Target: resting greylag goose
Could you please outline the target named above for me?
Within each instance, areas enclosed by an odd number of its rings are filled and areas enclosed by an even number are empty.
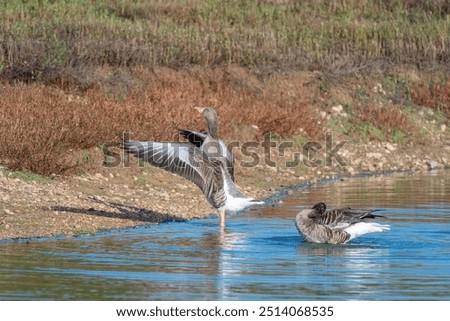
[[[389,225],[384,225],[373,222],[366,222],[369,220],[384,216],[373,214],[374,210],[356,210],[349,208],[332,209],[327,211],[325,203],[316,203],[311,209],[304,209],[298,213],[295,220],[297,229],[306,241],[316,243],[323,243],[340,244],[345,243],[356,237],[369,233],[386,231],[390,229]]]
[[[226,168],[233,182],[235,181],[234,176],[234,160],[231,152],[223,141],[219,138],[218,117],[216,111],[211,107],[193,107],[203,115],[207,123],[207,134],[204,133],[186,129],[177,128],[178,132],[187,139],[190,143],[204,151],[210,158],[222,158],[225,163]]]
[[[217,153],[208,154],[202,147],[210,139],[206,134],[200,147],[187,143],[156,142],[124,141],[124,151],[134,155],[142,160],[167,171],[181,176],[195,183],[203,192],[210,205],[219,210],[220,220],[220,225],[223,229],[225,225],[225,211],[231,211],[236,212],[244,209],[248,206],[265,203],[256,200],[241,193],[233,180],[227,165],[226,157],[217,157]],[[211,138],[218,137],[218,128],[212,130],[213,135]],[[215,118],[217,123],[217,116],[214,111]],[[219,145],[224,144],[219,142]]]

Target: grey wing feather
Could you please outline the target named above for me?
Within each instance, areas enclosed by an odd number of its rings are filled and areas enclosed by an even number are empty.
[[[125,152],[130,153],[154,166],[161,168],[169,172],[177,174],[195,183],[203,192],[209,201],[211,196],[223,185],[223,180],[218,168],[210,161],[205,153],[199,149],[189,144],[173,143],[146,142],[132,141],[125,141],[124,146]]]
[[[364,219],[369,218],[374,218],[380,216],[372,214],[373,210],[354,210],[350,208],[340,208],[336,209],[327,210],[325,213],[317,215],[314,220],[316,223],[332,227],[341,224],[352,224],[360,222]]]

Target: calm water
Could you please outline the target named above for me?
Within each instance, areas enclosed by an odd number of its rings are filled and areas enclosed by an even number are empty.
[[[164,224],[73,238],[60,238],[0,243],[0,299],[117,300],[357,300],[365,299],[392,300],[450,300],[450,171],[432,174],[386,176],[330,182],[296,192],[281,204],[256,209],[228,219],[226,233],[219,233],[217,217],[201,220]],[[344,206],[381,208],[387,217],[379,222],[391,224],[391,231],[366,235],[344,245],[318,245],[305,243],[298,235],[293,220],[300,208],[311,205],[318,201],[324,201],[331,207]]]

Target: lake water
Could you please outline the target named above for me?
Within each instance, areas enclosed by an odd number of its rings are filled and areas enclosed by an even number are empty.
[[[94,236],[48,238],[0,242],[0,299],[30,300],[279,300],[450,300],[450,171],[441,171],[436,173],[392,175],[322,183],[313,187],[297,190],[280,204],[274,198],[271,205],[228,218],[225,233],[219,232],[217,215],[207,219],[167,223],[118,231],[104,232]],[[378,222],[391,224],[391,231],[365,235],[344,245],[325,245],[304,243],[294,225],[294,216],[301,208],[308,207],[319,201],[325,201],[329,207],[349,206],[381,209],[386,217]]]

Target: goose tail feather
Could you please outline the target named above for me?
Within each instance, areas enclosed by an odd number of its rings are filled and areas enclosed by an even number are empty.
[[[389,230],[390,230],[390,226],[386,224],[373,223],[359,222],[360,223],[353,224],[348,227],[344,229],[350,236],[349,240],[360,236],[365,234],[379,232],[383,232]]]

